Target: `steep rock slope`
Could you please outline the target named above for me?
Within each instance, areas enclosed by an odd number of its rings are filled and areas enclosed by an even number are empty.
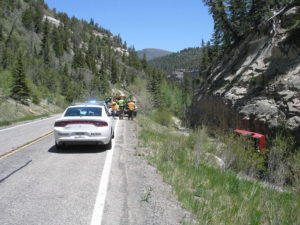
[[[261,25],[255,30],[251,31],[216,64],[211,69],[210,74],[206,82],[200,85],[194,97],[194,104],[190,113],[192,125],[207,124],[224,129],[231,128],[243,128],[251,130],[270,134],[280,126],[284,125],[295,135],[300,135],[300,19],[300,1],[294,1],[294,3],[279,12],[275,13],[273,17]]]

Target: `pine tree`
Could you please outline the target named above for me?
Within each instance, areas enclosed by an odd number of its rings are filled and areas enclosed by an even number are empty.
[[[126,40],[123,44],[123,49],[127,49],[127,43]]]
[[[111,74],[111,82],[112,84],[116,84],[118,81],[118,77],[119,71],[118,64],[115,58],[112,59]]]
[[[127,75],[128,77],[127,72],[126,66],[124,66],[121,74],[121,78],[120,79],[121,83],[124,83],[126,80]]]
[[[147,64],[147,58],[145,53],[144,52],[143,58],[141,62],[144,70],[146,70],[148,65]]]
[[[74,54],[72,66],[75,69],[80,68],[84,68],[85,66],[85,58],[83,54],[81,49],[77,48],[75,48],[74,51],[75,54]]]
[[[13,64],[14,58],[14,54],[12,50],[10,49],[12,48],[4,47],[3,54],[2,52],[1,64],[3,69],[7,69]]]
[[[66,100],[70,103],[72,103],[80,94],[79,90],[80,88],[76,83],[72,82],[71,82],[66,93]]]
[[[35,29],[36,32],[39,33],[41,32],[43,28],[43,24],[42,22],[44,14],[43,10],[43,6],[39,1],[38,4],[34,4],[34,11],[35,9],[34,17]]]
[[[127,64],[127,57],[125,53],[123,53],[122,56],[122,62],[126,64]]]
[[[272,0],[260,1],[262,0],[254,0],[250,1],[252,2],[249,12],[249,14],[248,16],[252,26],[256,26],[266,18],[269,16],[270,11],[271,7],[278,6],[278,7],[284,3],[284,2],[287,3],[287,1],[283,0],[274,1]]]
[[[62,71],[61,76],[61,85],[60,83],[61,88],[61,92],[63,95],[67,92],[69,84],[68,86],[68,84],[70,80],[69,69],[67,64],[65,64]]]
[[[91,91],[90,95],[93,96],[94,96],[98,93],[101,88],[101,80],[99,74],[97,74],[92,78],[91,83],[91,87],[90,85]]]
[[[5,37],[4,36],[3,26],[4,25],[0,24],[0,42],[4,41]]]
[[[150,71],[150,78],[148,83],[148,87],[150,94],[151,92],[152,98],[152,103],[157,107],[155,108],[160,108],[161,106],[161,89],[162,77],[160,73],[153,69],[153,70]]]
[[[63,39],[61,31],[60,32],[59,28],[54,28],[53,31],[53,47],[56,57],[61,57],[63,55],[64,51],[63,43]]]
[[[70,46],[69,42],[70,36],[70,32],[67,26],[65,25],[60,25],[58,28],[58,29],[61,34],[63,45],[63,47],[65,51],[69,51],[70,49],[69,50]]]
[[[50,63],[50,36],[49,38],[50,32],[50,26],[48,20],[45,20],[43,30],[43,36],[41,46],[41,50],[40,54],[43,58],[44,62],[44,64],[48,66]]]
[[[247,13],[249,5],[249,0],[230,0],[229,3],[230,19],[232,21],[233,25],[239,34],[240,35],[242,36],[247,30],[249,26],[249,19],[247,15]]]
[[[208,66],[212,64],[210,63],[212,63],[214,59],[214,55],[213,48],[211,45],[211,42],[209,41],[207,41],[206,45],[208,60]]]
[[[92,35],[89,41],[88,46],[88,50],[86,54],[86,63],[89,69],[94,73],[96,73],[97,68],[96,67],[96,63],[97,47],[95,42],[95,38],[94,35]]]
[[[191,77],[189,73],[185,73],[184,75],[183,84],[183,97],[182,95],[184,102],[188,102],[188,99],[189,97],[192,93],[192,81]]]
[[[92,26],[96,25],[95,24],[93,18],[91,18],[89,24]]]
[[[31,30],[32,25],[34,20],[34,12],[30,6],[29,8],[24,11],[22,15],[22,22],[23,24],[26,28]]]
[[[216,25],[215,23],[214,28],[214,32],[212,36],[212,44],[213,42],[212,52],[213,58],[217,58],[223,53],[222,50],[223,50],[222,47],[222,34],[220,30]]]
[[[266,1],[258,0],[203,0],[204,4],[209,7],[209,12],[211,13],[215,23],[214,28],[214,32],[215,40],[225,48],[239,41],[241,37],[254,28],[260,23],[270,16],[270,12],[271,8],[277,7],[277,8],[281,7],[289,2],[289,0],[264,0]],[[218,44],[213,46],[219,46]]]
[[[206,70],[208,67],[209,62],[208,53],[207,47],[205,45],[204,40],[202,40],[201,45],[201,53],[202,51],[201,57],[200,70],[201,74],[205,74]]]
[[[11,97],[18,101],[19,101],[23,104],[28,104],[28,100],[30,95],[30,91],[26,81],[26,76],[22,59],[22,55],[20,54],[19,53],[17,60],[13,73],[13,81],[11,91]]]
[[[106,74],[106,69],[104,64],[102,64],[99,75],[100,79],[100,93],[102,94],[106,94],[109,88],[109,80],[107,72]]]

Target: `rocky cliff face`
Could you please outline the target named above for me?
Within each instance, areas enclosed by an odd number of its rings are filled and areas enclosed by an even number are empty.
[[[256,29],[252,31],[223,57],[212,69],[206,83],[200,85],[194,97],[194,105],[191,114],[191,121],[193,125],[198,125],[203,123],[222,128],[242,128],[258,132],[269,133],[279,126],[283,125],[287,126],[291,132],[299,137],[300,133],[300,1],[296,1],[291,5],[282,10]]]

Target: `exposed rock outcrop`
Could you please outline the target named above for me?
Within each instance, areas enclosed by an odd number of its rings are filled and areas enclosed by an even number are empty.
[[[268,21],[260,25],[258,29],[252,31],[223,57],[212,69],[206,82],[201,84],[194,97],[194,105],[191,113],[191,124],[196,125],[204,123],[222,128],[242,128],[264,133],[269,131],[273,131],[280,125],[285,124],[291,130],[294,135],[300,135],[300,1],[296,1],[288,7],[287,7]]]

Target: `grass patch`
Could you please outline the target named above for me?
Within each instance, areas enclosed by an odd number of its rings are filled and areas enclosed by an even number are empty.
[[[14,123],[26,121],[37,119],[45,117],[47,117],[50,115],[48,114],[44,114],[40,115],[29,115],[18,119],[12,120],[8,120],[0,121],[0,126],[6,126],[10,125]]]
[[[300,195],[292,193],[283,193],[264,187],[260,183],[253,181],[241,180],[234,171],[213,167],[207,160],[208,153],[218,153],[217,146],[204,130],[199,130],[189,136],[179,135],[166,128],[162,128],[152,120],[145,117],[138,116],[140,146],[145,148],[147,159],[158,168],[164,179],[173,186],[175,192],[180,200],[186,208],[192,211],[197,220],[197,224],[203,224],[218,225],[222,224],[239,225],[279,224],[283,225],[300,224]],[[232,162],[236,166],[249,171],[253,170],[249,166],[252,162],[246,162],[247,166]],[[255,166],[260,167],[260,164]]]
[[[150,117],[153,120],[157,123],[159,123],[159,124],[167,127],[171,126],[172,122],[172,113],[168,111],[164,111],[166,110],[162,111],[157,111],[151,114]]]

